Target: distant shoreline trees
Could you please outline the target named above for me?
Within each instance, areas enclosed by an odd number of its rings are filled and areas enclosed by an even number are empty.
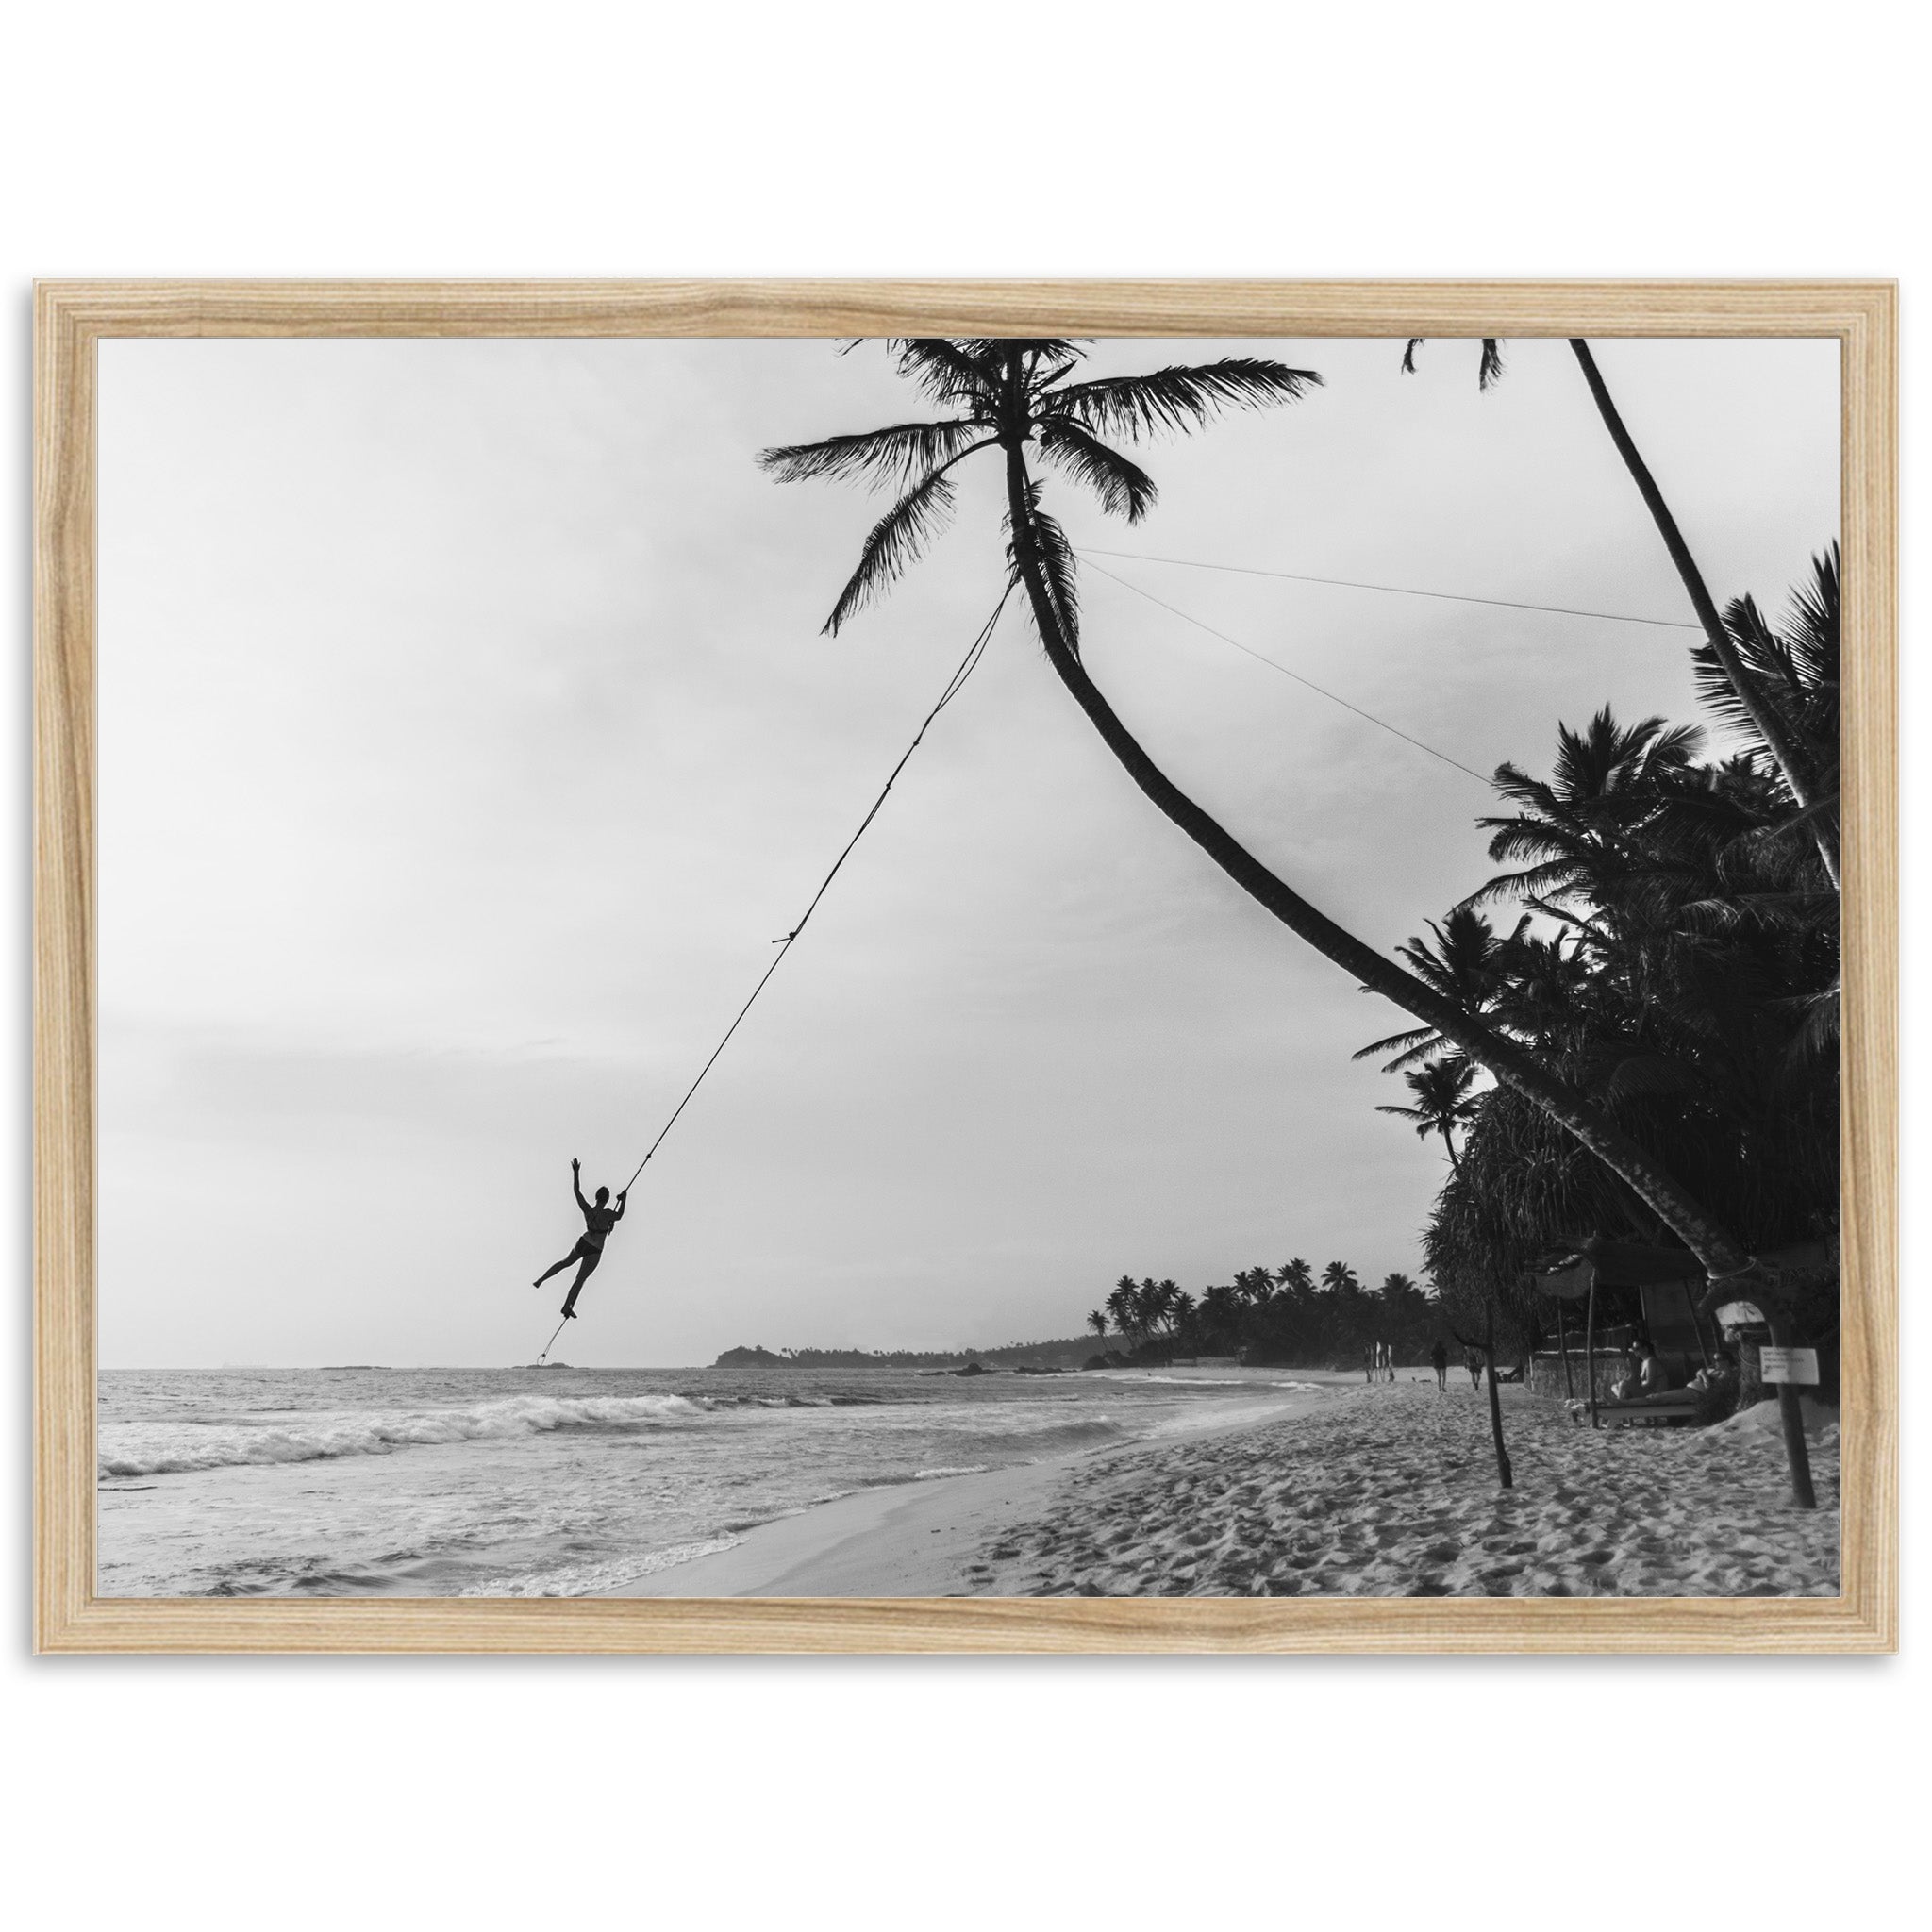
[[[1349,1264],[1336,1259],[1324,1268],[1319,1284],[1308,1262],[1297,1257],[1272,1269],[1259,1263],[1193,1297],[1171,1280],[1120,1278],[1106,1303],[1105,1315],[1123,1339],[1126,1359],[1170,1360],[1175,1357],[1233,1356],[1252,1364],[1354,1368],[1374,1344],[1387,1344],[1398,1363],[1424,1361],[1437,1332],[1437,1311],[1431,1295],[1407,1274],[1391,1273],[1371,1292]]]

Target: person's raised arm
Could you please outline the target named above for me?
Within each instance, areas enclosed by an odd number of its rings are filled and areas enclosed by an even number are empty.
[[[625,1189],[616,1195],[615,1215],[615,1220],[621,1221],[624,1216],[626,1206],[628,1190]]]
[[[590,1207],[581,1191],[579,1176],[580,1173],[580,1160],[574,1157],[571,1164],[573,1191],[579,1208],[588,1214]]]

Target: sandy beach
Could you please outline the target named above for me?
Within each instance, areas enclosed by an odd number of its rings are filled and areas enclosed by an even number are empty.
[[[874,1490],[754,1530],[736,1547],[661,1573],[622,1594],[689,1595],[1738,1595],[1835,1594],[1839,1586],[1839,1455],[1834,1413],[1815,1414],[1812,1457],[1821,1507],[1803,1513],[1790,1503],[1773,1405],[1710,1430],[1591,1430],[1515,1387],[1502,1391],[1515,1488],[1498,1486],[1485,1402],[1458,1374],[1446,1396],[1428,1379],[1330,1391],[1303,1400],[1291,1414],[1155,1444],[1080,1455],[935,1483]]]

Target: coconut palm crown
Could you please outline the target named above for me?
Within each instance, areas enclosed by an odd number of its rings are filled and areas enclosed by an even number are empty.
[[[831,635],[891,585],[941,527],[955,505],[950,473],[968,457],[995,445],[1017,457],[1023,470],[1029,443],[1041,462],[1093,491],[1105,511],[1137,524],[1157,500],[1153,478],[1106,439],[1133,440],[1198,428],[1224,408],[1261,407],[1297,399],[1323,377],[1264,358],[1226,358],[1200,366],[1171,366],[1141,375],[1071,381],[1088,351],[1080,342],[1053,339],[914,339],[891,341],[899,368],[946,415],[760,453],[759,464],[780,480],[851,479],[895,491],[895,500],[868,535],[858,562],[824,627]],[[1006,520],[1016,570],[1022,542],[1035,555],[1069,647],[1077,647],[1077,602],[1071,548],[1058,523],[1040,507],[1040,485],[1028,477],[1021,508],[1030,526],[1025,539],[1016,539],[1011,510]]]
[[[1459,1164],[1453,1132],[1467,1125],[1479,1110],[1479,1101],[1470,1094],[1477,1077],[1477,1069],[1459,1056],[1434,1060],[1404,1075],[1415,1105],[1408,1107],[1380,1105],[1376,1110],[1410,1121],[1419,1138],[1441,1134],[1453,1169]]]

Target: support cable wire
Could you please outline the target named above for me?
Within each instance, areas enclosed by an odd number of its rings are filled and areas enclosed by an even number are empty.
[[[1077,553],[1102,575],[1201,629],[1259,663],[1283,675],[1445,764],[1474,778],[1487,789],[1492,784],[1491,778],[1350,701],[1257,651],[1228,634],[1144,590],[1094,560],[1094,553],[1083,550]]]
[[[1490,607],[1597,619],[1604,621],[1700,631],[1704,629],[1700,624],[1531,603],[1370,583],[1301,574],[1102,549],[1085,553],[1124,559],[1266,577],[1407,596],[1482,605]]]
[[[983,657],[1013,589],[1011,581],[884,784],[875,800],[817,889],[794,927],[774,942],[779,949],[620,1192],[627,1193],[663,1142],[802,932],[852,852],[878,814],[894,785],[938,716],[958,695]],[[566,1324],[561,1321],[538,1358],[543,1361]]]

